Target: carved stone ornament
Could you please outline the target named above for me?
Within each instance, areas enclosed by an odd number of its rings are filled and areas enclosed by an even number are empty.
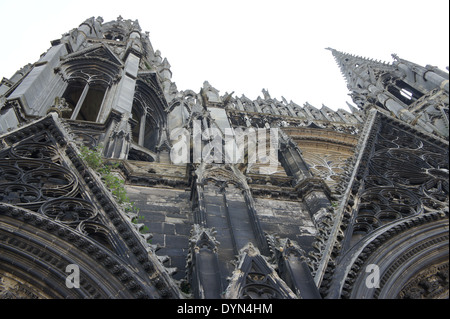
[[[337,296],[337,289],[343,289],[339,294],[345,298],[391,298],[398,288],[401,264],[420,256],[428,255],[428,259],[419,259],[422,267],[427,267],[426,261],[433,263],[432,254],[445,255],[445,244],[448,252],[448,235],[439,233],[448,221],[449,192],[448,173],[448,144],[426,135],[414,134],[413,129],[381,114],[374,115],[374,124],[365,141],[365,149],[360,155],[362,165],[354,171],[355,177],[348,189],[349,198],[343,212],[344,222],[340,228],[346,227],[345,234],[337,238],[341,256],[346,256],[351,259],[341,258],[343,264],[339,264],[339,257],[330,262],[321,289],[322,293],[332,299]],[[362,282],[366,261],[381,266],[384,262],[388,268],[381,276],[381,288],[374,292],[366,289]],[[339,284],[346,265],[352,259],[353,266],[350,272],[346,273],[347,278],[343,287]],[[385,242],[399,250],[397,259],[389,260],[392,253],[385,255],[391,248],[382,247]],[[388,240],[399,233],[415,237],[414,241],[401,243],[405,237],[396,236],[397,243]],[[423,229],[434,227],[432,240],[425,237],[418,226],[423,224]],[[411,295],[419,288],[411,286]],[[333,283],[328,287],[331,278]],[[337,276],[332,278],[333,273]]]
[[[242,249],[239,258],[238,268],[234,271],[226,293],[226,298],[231,299],[276,299],[297,298],[290,288],[284,283],[274,270],[260,254],[256,247],[250,243]]]
[[[403,299],[448,299],[449,295],[449,264],[447,262],[442,264],[432,267],[422,271],[411,280],[405,286],[399,294],[398,298]]]
[[[45,118],[37,121],[21,129],[2,136],[0,142],[5,146],[0,153],[0,272],[19,274],[17,278],[6,275],[0,275],[0,298],[7,298],[65,298],[69,296],[79,298],[98,298],[125,297],[129,298],[168,297],[176,293],[173,287],[168,285],[167,274],[155,257],[149,255],[148,247],[144,246],[145,240],[132,225],[103,185],[99,177],[91,172],[75,151],[75,143],[71,142],[68,134],[58,120],[56,114],[52,113]],[[73,263],[87,267],[85,271],[85,280],[80,282],[81,289],[68,290],[63,280],[57,280],[52,277],[64,272],[66,265]],[[158,272],[158,276],[143,279],[135,276],[124,262],[124,258],[133,262],[135,266],[145,273],[151,274]],[[18,258],[13,254],[4,254],[5,248],[8,252],[12,246],[18,252],[27,251],[26,257],[14,262]],[[34,288],[33,277],[44,277],[37,287],[48,288],[49,296]],[[31,274],[22,271],[26,268],[32,269]],[[49,274],[47,280],[43,273]],[[11,226],[17,231],[11,232]],[[53,236],[50,242],[47,236]]]
[[[0,299],[45,299],[49,297],[41,290],[37,287],[25,282],[19,278],[10,273],[0,270]]]
[[[448,149],[438,147],[427,141],[414,136],[407,131],[384,121],[376,137],[376,141],[370,161],[359,200],[358,211],[354,227],[354,232],[360,234],[366,234],[379,227],[395,220],[427,212],[438,211],[449,205]]]

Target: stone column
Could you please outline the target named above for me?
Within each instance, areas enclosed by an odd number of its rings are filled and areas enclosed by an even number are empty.
[[[101,119],[103,115],[106,105],[107,97],[110,90],[110,86],[108,86],[105,91],[100,108],[99,112],[98,113],[96,120],[97,123],[100,122]]]
[[[77,117],[85,99],[89,89],[89,85],[87,82],[78,101],[73,111],[70,119],[72,120],[76,120]]]
[[[316,226],[319,227],[321,220],[326,216],[328,211],[331,206],[330,196],[330,192],[326,184],[320,179],[314,177],[303,158],[301,150],[289,136],[283,132],[281,132],[280,143],[280,161],[288,174],[293,177],[293,185],[307,207],[311,217]]]
[[[409,78],[416,79],[417,74],[418,76],[416,81],[430,90],[434,86],[440,88],[449,94],[449,79],[442,76],[434,71],[434,67],[428,65],[424,68],[420,66],[414,64],[410,66],[407,64],[413,64],[402,60],[395,65]],[[426,85],[428,81],[432,86]]]
[[[449,79],[446,79],[432,71],[433,70],[427,70],[424,74],[423,76],[425,80],[432,82],[434,84],[438,87],[439,87],[446,92],[449,93]]]
[[[139,138],[138,143],[140,146],[144,146],[145,130],[146,122],[147,112],[148,111],[144,110],[143,114],[141,117],[140,121],[139,134]]]
[[[383,105],[390,111],[395,114],[398,118],[408,123],[414,122],[426,131],[431,133],[438,129],[429,123],[426,122],[419,118],[408,110],[407,106],[399,103],[387,94],[382,90],[374,85],[370,84],[367,89],[376,97],[379,102]]]
[[[285,169],[289,175],[290,175],[294,178],[293,183],[294,187],[302,181],[307,178],[311,177],[311,173],[310,173],[308,168],[302,157],[301,152],[297,145],[290,140],[289,141],[281,143],[279,153],[280,151],[280,160],[282,165]]]
[[[317,229],[321,228],[321,224],[328,216],[332,207],[330,199],[330,192],[326,184],[322,179],[314,178],[307,178],[304,180],[295,187],[297,192],[304,202]]]
[[[106,144],[104,153],[105,157],[110,158],[126,159],[129,151],[132,138],[132,135],[130,125],[128,121],[130,116],[128,113],[124,113],[121,118],[120,122],[116,123],[114,126]]]
[[[94,26],[95,22],[94,17],[91,17],[83,22],[78,28],[75,32],[76,36],[76,38],[74,42],[71,41],[71,44],[73,52],[76,52],[84,43],[89,35],[91,35],[93,30],[94,30]]]
[[[113,109],[114,109],[121,113],[125,113],[126,112],[131,113],[132,109],[133,100],[135,92],[136,81],[138,73],[139,67],[140,58],[134,51],[129,53],[126,59],[123,71],[123,75],[121,78],[117,88],[113,102]]]

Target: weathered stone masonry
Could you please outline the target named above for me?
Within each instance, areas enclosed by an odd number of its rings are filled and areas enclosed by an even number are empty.
[[[330,298],[448,298],[448,218],[449,196],[448,138],[449,74],[430,65],[424,67],[394,55],[392,64],[329,49],[341,70],[356,107],[348,105],[350,111],[338,110],[274,98],[265,89],[256,100],[228,93],[222,94],[206,80],[199,90],[179,90],[172,80],[171,65],[151,44],[148,32],[142,31],[137,20],[118,19],[108,22],[92,17],[56,39],[38,61],[28,64],[0,83],[0,298],[255,298],[307,299]],[[229,130],[278,129],[277,153],[266,153],[266,163],[250,161],[249,147],[255,146],[250,138],[234,138],[235,145],[244,146],[244,160],[237,163],[196,161],[199,149],[204,151],[216,132]],[[124,187],[135,210],[119,202],[97,172],[82,159],[80,150],[82,145],[101,150],[104,161],[114,165],[112,174],[124,181]],[[177,165],[170,160],[175,141],[170,133],[183,128],[191,140],[187,163]],[[77,264],[81,272],[80,289],[71,289],[64,283],[67,277],[66,266]],[[367,285],[368,271],[374,264],[379,271],[377,286]],[[264,169],[271,160],[278,164],[272,173]],[[204,135],[194,136],[199,129]]]

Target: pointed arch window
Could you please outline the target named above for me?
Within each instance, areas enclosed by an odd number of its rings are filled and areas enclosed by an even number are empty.
[[[388,91],[394,96],[402,102],[409,106],[410,105],[422,97],[423,93],[418,90],[400,79],[393,78],[392,76],[386,76],[384,80],[384,84],[385,84]]]
[[[79,120],[95,122],[98,118],[100,111],[102,108],[108,87],[104,85],[92,83],[92,84],[82,82],[81,81],[70,82],[63,96],[68,104],[72,111],[66,115],[66,117],[75,120]]]
[[[133,104],[132,111],[132,118],[138,123],[133,127],[132,132],[132,136],[133,142],[134,142],[141,146],[144,146],[144,139],[146,126],[145,124],[147,113],[146,109],[139,103],[134,102]]]
[[[155,151],[158,146],[163,131],[167,126],[167,115],[165,110],[167,107],[165,100],[161,99],[162,91],[157,84],[153,74],[148,74],[138,78],[136,88],[132,109],[132,117],[137,123],[132,130],[133,141],[141,146],[153,151]]]
[[[142,100],[140,94],[137,94],[135,97],[132,109],[132,118],[139,123],[133,128],[132,133],[133,141],[139,145],[151,150],[154,151],[157,144],[159,140],[160,133],[160,129],[163,125],[157,121],[152,113],[152,109],[146,106],[146,101]]]
[[[81,120],[95,122],[99,119],[108,91],[112,84],[117,82],[120,78],[121,63],[113,53],[108,48],[101,44],[99,44],[69,55],[63,58],[63,62],[58,70],[64,81],[68,83],[67,87],[63,96],[71,109],[65,117],[74,120]]]

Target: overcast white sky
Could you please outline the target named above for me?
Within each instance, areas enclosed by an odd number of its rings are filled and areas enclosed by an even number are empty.
[[[443,0],[309,0],[271,0],[228,0],[224,1],[202,0],[88,1],[84,0],[72,1],[22,1],[0,0],[1,49],[0,54],[0,77],[11,77],[17,69],[28,63],[34,63],[50,46],[50,41],[60,38],[62,34],[76,27],[91,16],[102,16],[106,22],[114,20],[120,15],[125,19],[138,19],[142,29],[150,32],[150,39],[155,50],[160,50],[170,63],[174,81],[179,90],[191,89],[198,92],[206,80],[223,94],[234,91],[237,96],[244,94],[252,99],[262,96],[261,89],[268,89],[272,97],[281,100],[282,96],[300,105],[307,102],[319,108],[324,104],[333,109],[346,108],[346,101],[351,102],[344,80],[327,46],[341,51],[390,62],[392,53],[421,65],[432,64],[444,70],[449,64],[449,0]]]

